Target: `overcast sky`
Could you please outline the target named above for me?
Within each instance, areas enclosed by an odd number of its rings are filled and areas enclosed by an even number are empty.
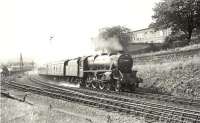
[[[91,38],[97,36],[99,29],[105,27],[118,25],[125,26],[133,30],[145,28],[149,25],[152,21],[153,10],[152,9],[158,0],[1,0],[0,5],[0,62],[4,62],[13,59],[19,59],[20,51],[25,59],[33,59],[37,62],[43,63],[50,61],[65,59],[69,57],[75,57],[79,56],[86,55],[93,53],[93,46],[91,42]],[[50,39],[51,35],[53,37],[51,41]]]

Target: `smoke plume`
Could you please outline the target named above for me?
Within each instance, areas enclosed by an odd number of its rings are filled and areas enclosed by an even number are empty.
[[[111,53],[119,51],[123,51],[123,48],[119,42],[119,39],[115,36],[116,37],[112,37],[105,39],[103,37],[99,37],[95,38],[93,42],[94,42],[95,47],[95,51],[99,51],[105,53]]]
[[[119,26],[114,26],[116,27],[109,28],[105,28],[101,29],[97,38],[94,38],[93,41],[95,48],[96,51],[104,52],[109,53],[117,52],[122,51],[127,52],[127,47],[129,43],[132,39],[132,36],[130,34],[130,30],[127,28]]]

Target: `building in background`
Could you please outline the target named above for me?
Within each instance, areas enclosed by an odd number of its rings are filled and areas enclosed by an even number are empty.
[[[144,28],[146,29],[137,30],[132,32],[132,43],[163,43],[166,37],[171,34],[171,29],[166,29],[155,31],[154,28]]]
[[[160,48],[157,47],[161,47],[164,42],[165,38],[171,34],[171,29],[169,29],[157,30],[157,31],[153,28],[146,28],[144,29],[136,30],[132,32],[131,31],[132,38],[132,42],[129,44],[128,49],[129,53],[134,54],[138,54],[145,53],[149,52],[156,51]]]

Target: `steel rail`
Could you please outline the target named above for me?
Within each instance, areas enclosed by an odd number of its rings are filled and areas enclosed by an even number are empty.
[[[144,92],[137,91],[133,93],[123,92],[108,91],[95,89],[87,88],[86,88],[87,90],[96,91],[99,93],[108,93],[113,95],[114,94],[116,95],[132,97],[140,98],[144,99],[143,98],[152,100],[156,100],[160,101],[169,102],[173,103],[186,105],[190,106],[194,106],[195,107],[200,108],[200,99],[183,98],[173,96],[164,94],[159,94]],[[36,78],[41,81],[44,81],[44,77],[43,80],[41,80],[41,78]],[[53,84],[51,85],[55,85],[57,84]],[[83,91],[86,89],[82,89]],[[46,78],[45,81],[47,80]]]
[[[157,110],[157,112],[154,111],[154,113],[157,113],[157,115],[161,116],[160,115],[160,114],[163,115],[168,115],[171,113],[172,114],[174,114],[169,116],[173,116],[174,118],[174,116],[179,117],[181,116],[184,120],[185,119],[191,120],[191,118],[186,118],[186,116],[191,117],[198,119],[200,114],[197,110],[195,113],[195,111],[187,109],[187,110],[182,109],[178,108],[174,108],[174,110],[164,109],[163,109],[160,107],[154,107],[159,105],[155,104],[157,105],[150,103],[152,104],[148,106],[144,106],[144,103],[143,105],[144,101],[143,103],[134,105],[135,106],[137,106],[138,109],[138,106],[143,107],[143,109],[139,109],[144,112],[144,110],[148,112],[149,112],[153,113],[152,111],[155,110]],[[115,103],[115,105],[122,105],[122,103],[124,107],[127,107],[132,108],[129,106],[133,106],[133,102],[124,102],[126,101],[124,100],[120,102],[119,98],[118,100],[114,100],[118,102],[114,102],[113,98],[112,101],[112,103]],[[103,98],[98,97],[94,99],[96,100],[100,99],[101,100],[105,100],[107,102],[109,101],[104,99],[106,98],[105,97]],[[52,87],[55,89],[62,89],[59,91],[67,91],[60,88],[54,87]],[[88,97],[91,99],[95,97],[90,97],[92,96]],[[147,108],[150,108],[148,111]],[[177,114],[181,114],[182,115],[177,115]],[[158,113],[158,110],[161,111],[159,112]],[[190,113],[187,112],[190,111]],[[162,113],[160,113],[161,112],[162,110]],[[127,99],[125,100],[127,101]],[[135,108],[137,107],[133,107]],[[168,106],[167,108],[169,108]],[[44,83],[43,84],[44,86]],[[73,92],[74,94],[74,91]],[[167,112],[169,113],[166,113]]]
[[[110,98],[118,100],[122,100],[128,102],[132,102],[136,103],[140,102],[140,103],[153,106],[158,107],[164,107],[164,106],[169,109],[178,110],[187,111],[191,111],[193,110],[189,110],[184,108],[180,108],[172,106],[160,104],[151,102],[152,103],[144,101],[126,96],[121,97],[123,96],[117,94],[117,93],[114,94],[110,93],[98,92],[91,90],[82,89],[78,88],[73,88],[65,87],[49,83],[43,81],[35,78],[31,78],[32,81],[41,85],[55,88],[57,87],[61,89],[61,88],[65,90],[65,89],[70,90],[76,91],[77,92],[84,93],[89,95],[93,95],[97,96]],[[192,111],[195,112],[196,112],[196,110]],[[198,113],[200,114],[200,110]]]
[[[11,82],[13,83],[5,83],[17,89],[25,90],[26,91],[30,91],[34,93],[40,94],[56,98],[72,101],[78,102],[90,105],[94,105],[93,106],[102,108],[109,109],[113,111],[117,111],[124,112],[130,114],[141,115],[147,117],[156,118],[157,120],[161,118],[167,120],[167,121],[184,122],[192,121],[193,122],[200,122],[199,117],[199,116],[195,118],[194,117],[192,118],[185,117],[183,113],[181,116],[177,116],[176,117],[176,119],[174,119],[174,113],[170,114],[163,112],[159,112],[155,113],[155,111],[149,110],[143,107],[139,107],[139,105],[129,105],[122,103],[121,103],[118,101],[116,101],[108,99],[95,97],[73,92],[68,91],[67,93],[65,92],[61,92],[57,90],[52,91],[52,88],[51,90],[32,86],[25,85],[17,83]],[[79,94],[81,95],[78,95]],[[178,117],[178,120],[177,118]]]

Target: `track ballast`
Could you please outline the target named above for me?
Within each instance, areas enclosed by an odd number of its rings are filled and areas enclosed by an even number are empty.
[[[111,94],[104,94],[92,91],[91,90],[87,91],[88,90],[80,91],[84,89],[81,89],[60,87],[55,85],[43,82],[42,81],[35,78],[31,78],[32,81],[36,83],[41,86],[36,86],[25,84],[20,84],[16,82],[12,81],[13,82],[5,82],[6,85],[19,90],[23,91],[27,91],[42,95],[48,96],[59,99],[76,102],[87,105],[105,109],[106,110],[112,111],[116,111],[132,115],[143,116],[147,118],[163,121],[176,122],[189,122],[196,123],[200,122],[200,111],[198,111],[169,106],[155,103],[145,102],[140,100],[128,98],[123,97]]]

